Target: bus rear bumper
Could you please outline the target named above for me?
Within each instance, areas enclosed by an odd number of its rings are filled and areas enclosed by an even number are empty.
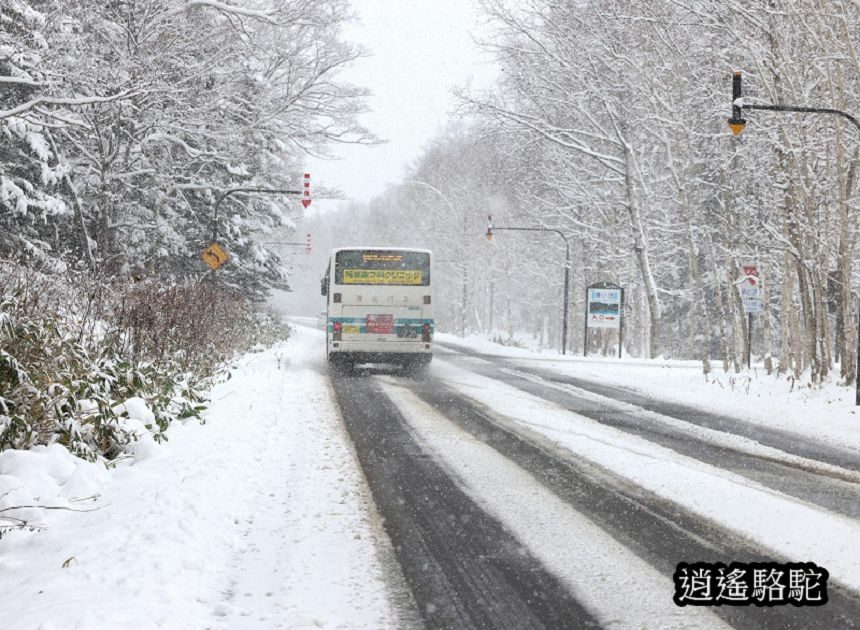
[[[428,364],[432,358],[432,342],[383,342],[372,344],[365,342],[357,343],[348,341],[328,342],[328,355],[329,361],[339,361],[355,363],[367,363]],[[339,344],[335,348],[334,343]]]
[[[422,341],[391,341],[377,342],[345,340],[333,341],[330,337],[327,344],[329,353],[357,354],[390,355],[409,353],[416,354],[432,354],[432,342]]]

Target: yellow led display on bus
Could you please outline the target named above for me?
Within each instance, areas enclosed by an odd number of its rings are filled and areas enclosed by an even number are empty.
[[[421,285],[423,279],[421,270],[377,270],[355,269],[343,269],[343,284],[415,285]]]
[[[403,261],[403,256],[399,254],[392,254],[370,253],[362,253],[362,260],[366,262],[375,261],[398,262]]]

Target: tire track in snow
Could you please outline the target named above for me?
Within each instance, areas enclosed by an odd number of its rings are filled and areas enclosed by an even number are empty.
[[[433,460],[412,439],[398,410],[373,379],[353,376],[334,375],[333,380],[337,398],[363,468],[408,583],[428,628],[598,628],[597,622],[571,595],[558,579],[544,569],[500,523],[477,506]]]
[[[645,410],[725,433],[742,436],[784,452],[813,460],[822,462],[854,472],[860,472],[860,453],[854,451],[807,439],[800,439],[793,433],[748,422],[732,417],[715,414],[689,405],[658,399],[630,388],[557,373],[550,370],[523,365],[521,361],[479,352],[457,344],[437,342],[437,346],[445,349],[445,360],[460,361],[465,358],[471,358],[479,361],[461,365],[471,371],[480,371],[480,361],[496,369],[505,368],[512,371],[539,377],[549,383],[568,385],[614,400],[626,402]]]
[[[469,496],[492,515],[571,590],[575,597],[595,615],[602,627],[623,630],[708,630],[728,627],[709,610],[674,606],[671,578],[667,580],[657,571],[563,498],[508,452],[498,451],[496,442],[485,430],[469,431],[462,424],[464,411],[460,402],[443,389],[435,390],[436,383],[414,383],[390,381],[383,387],[406,418],[417,442],[438,460]]]
[[[793,454],[720,429],[709,428],[677,416],[649,410],[623,399],[611,398],[606,392],[599,394],[568,383],[567,377],[553,378],[537,375],[535,371],[500,366],[488,361],[477,362],[454,355],[446,355],[445,359],[463,368],[546,400],[577,414],[637,436],[708,464],[739,474],[773,489],[854,519],[860,518],[860,472]],[[650,401],[652,409],[659,406],[658,401]]]
[[[679,561],[744,561],[774,561],[773,555],[765,556],[757,547],[707,520],[691,513],[677,504],[644,489],[600,466],[585,460],[537,435],[511,429],[512,422],[503,421],[493,412],[435,379],[427,379],[409,383],[409,387],[423,400],[474,437],[484,442],[537,478],[548,488],[664,574],[671,599],[671,576]],[[856,597],[830,585],[831,599],[827,606],[820,608],[775,607],[769,609],[722,607],[715,611],[735,628],[855,628],[860,620],[860,602]]]

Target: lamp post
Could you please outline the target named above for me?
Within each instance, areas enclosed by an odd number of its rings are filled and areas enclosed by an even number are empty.
[[[522,231],[545,232],[551,232],[555,233],[561,237],[565,243],[566,253],[564,271],[564,287],[563,320],[562,343],[562,355],[566,354],[568,327],[569,299],[570,246],[569,241],[569,237],[560,230],[552,228],[528,227],[494,227],[492,223],[492,218],[490,214],[488,217],[488,226],[486,236],[487,240],[492,240],[493,235],[495,230]]]
[[[839,109],[788,105],[746,104],[742,96],[742,75],[740,71],[733,72],[732,117],[727,120],[734,135],[739,135],[744,129],[746,122],[742,117],[744,109],[785,112],[823,114],[834,114],[849,120],[860,132],[860,121],[852,115]],[[860,303],[858,303],[857,343],[855,369],[855,405],[860,407]]]

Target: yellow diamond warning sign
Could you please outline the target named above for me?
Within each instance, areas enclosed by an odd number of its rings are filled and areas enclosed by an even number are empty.
[[[212,270],[215,271],[227,261],[229,257],[226,251],[217,243],[212,243],[202,252],[201,257]]]

